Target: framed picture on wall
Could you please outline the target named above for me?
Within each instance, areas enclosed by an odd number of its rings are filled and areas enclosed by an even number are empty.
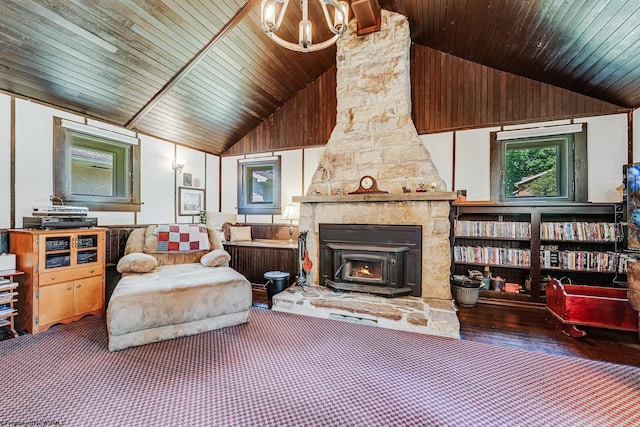
[[[191,187],[192,185],[192,174],[188,173],[184,173],[183,176],[183,185],[186,187]]]
[[[204,209],[204,199],[205,193],[204,189],[200,189],[183,187],[178,187],[179,192],[178,197],[179,208],[178,215],[182,216],[199,215],[200,211]]]

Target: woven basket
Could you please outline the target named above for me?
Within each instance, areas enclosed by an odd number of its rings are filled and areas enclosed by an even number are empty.
[[[454,285],[453,287],[455,291],[454,297],[457,303],[462,306],[467,307],[471,307],[475,306],[478,301],[479,297],[479,293],[480,289],[476,287],[471,288]]]

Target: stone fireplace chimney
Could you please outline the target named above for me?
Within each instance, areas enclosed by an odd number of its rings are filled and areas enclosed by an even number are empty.
[[[411,117],[410,54],[410,31],[406,16],[382,9],[382,30],[359,38],[352,27],[337,43],[337,116],[336,125],[327,144],[307,195],[325,192],[325,180],[330,179],[332,189],[342,189],[345,194],[354,190],[354,185],[363,175],[370,175],[377,179],[380,189],[394,193],[402,193],[403,185],[415,191],[421,181],[428,188],[434,181],[438,189],[443,189],[444,185],[431,161],[429,153],[420,139]]]
[[[383,9],[381,31],[360,37],[356,36],[355,22],[351,23],[352,27],[337,43],[337,122],[325,149],[306,196],[294,198],[294,202],[301,202],[300,231],[308,230],[307,247],[314,267],[308,278],[311,283],[318,284],[318,231],[320,223],[350,224],[420,225],[422,229],[422,297],[451,299],[449,280],[450,269],[449,218],[450,200],[454,199],[454,193],[444,191],[444,184],[432,162],[429,153],[420,139],[411,117],[410,58],[410,33],[407,17]],[[347,194],[358,189],[360,179],[367,174],[376,179],[378,188],[389,194]],[[420,185],[428,192],[415,192]],[[403,187],[410,189],[411,193],[404,193]]]

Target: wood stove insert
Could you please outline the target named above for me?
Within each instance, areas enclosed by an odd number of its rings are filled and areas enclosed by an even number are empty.
[[[372,293],[390,297],[405,295],[421,296],[421,226],[389,225],[331,224],[320,224],[320,280],[322,284],[338,291],[348,291]]]

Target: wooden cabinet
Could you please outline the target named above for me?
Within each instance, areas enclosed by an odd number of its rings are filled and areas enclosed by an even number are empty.
[[[11,252],[16,254],[18,267],[25,273],[20,279],[18,313],[16,320],[16,326],[30,333],[41,332],[58,323],[68,323],[89,314],[104,314],[105,278],[105,228],[92,228],[90,229],[58,230],[10,230],[9,242]]]
[[[540,303],[545,301],[546,278],[562,279],[567,283],[587,284],[614,287],[620,274],[618,267],[618,247],[623,235],[619,222],[623,210],[620,204],[593,203],[559,204],[541,203],[529,205],[487,204],[454,204],[452,211],[452,274],[467,275],[469,270],[484,270],[487,266],[494,277],[499,276],[507,282],[519,285],[519,290],[512,292],[484,290],[479,294],[483,297]]]
[[[286,241],[261,239],[243,242],[224,242],[224,249],[231,255],[230,266],[242,274],[253,284],[264,285],[266,281],[263,274],[270,271],[280,271],[290,273],[290,283],[294,283],[297,275],[297,243],[289,244]]]

